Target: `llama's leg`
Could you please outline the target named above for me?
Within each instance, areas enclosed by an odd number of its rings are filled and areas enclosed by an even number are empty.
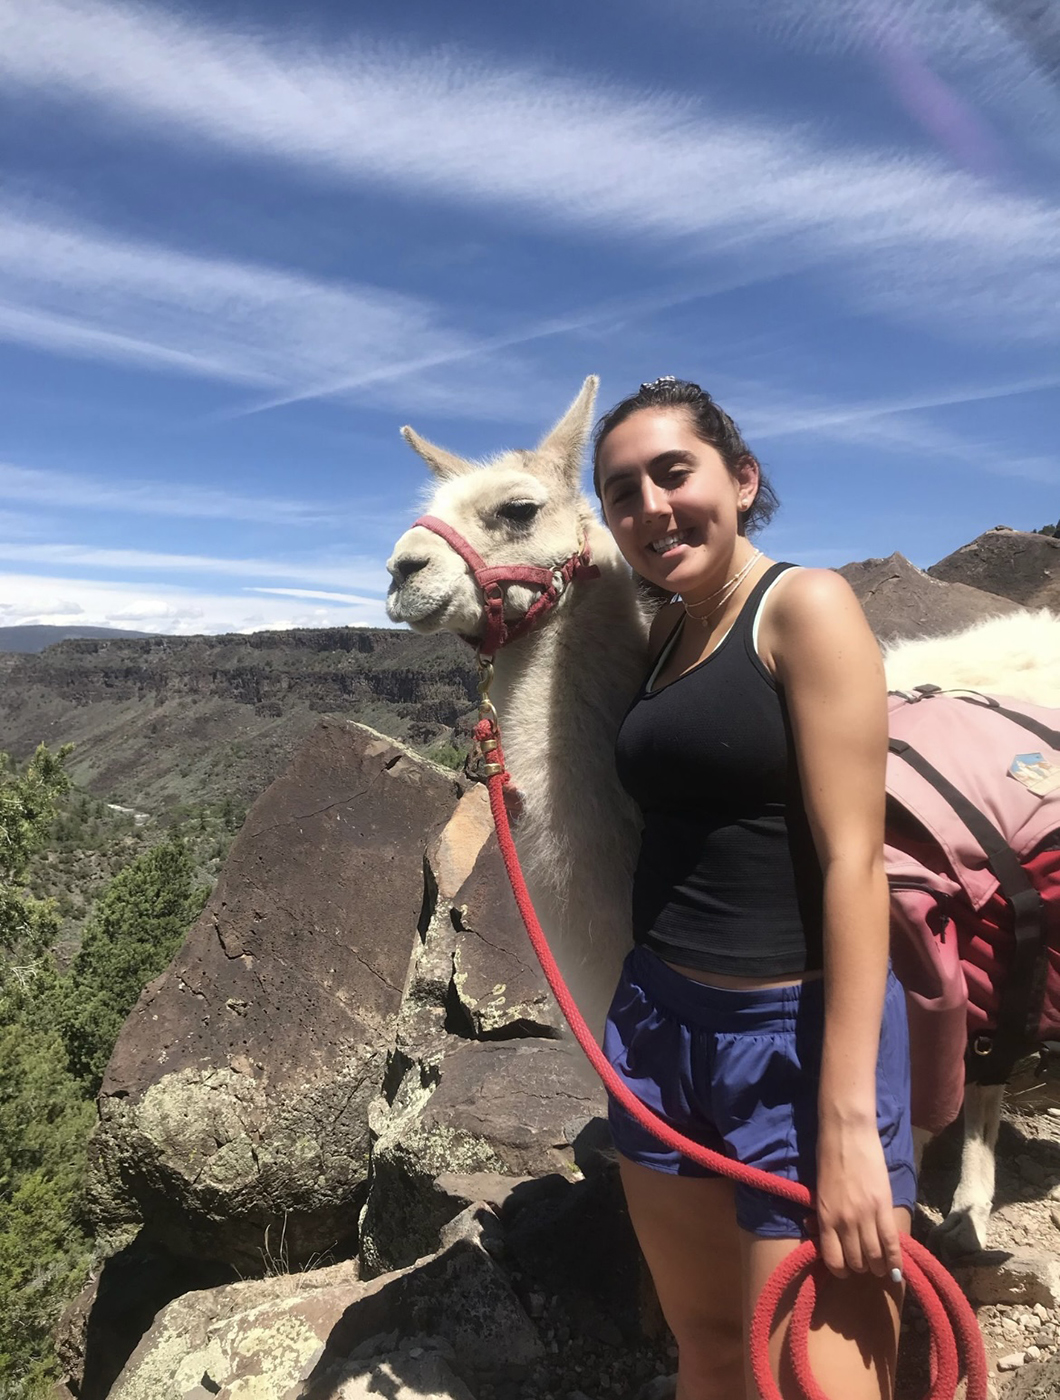
[[[967,1084],[964,1102],[964,1138],[960,1180],[954,1195],[950,1213],[933,1234],[944,1253],[954,1255],[974,1252],[985,1247],[995,1185],[995,1151],[1005,1085],[985,1085]]]
[[[745,1400],[744,1378],[740,1243],[735,1218],[732,1183],[722,1179],[672,1175],[620,1158],[622,1178],[631,1219],[654,1281],[663,1313],[678,1343],[679,1355],[675,1394],[678,1400]],[[666,1393],[665,1380],[654,1391]]]

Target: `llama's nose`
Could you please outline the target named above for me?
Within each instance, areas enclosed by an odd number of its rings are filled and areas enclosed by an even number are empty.
[[[389,572],[398,584],[403,584],[414,574],[426,567],[428,560],[423,558],[404,556],[388,563]]]

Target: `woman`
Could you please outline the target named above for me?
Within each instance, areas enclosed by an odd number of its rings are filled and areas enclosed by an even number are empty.
[[[659,610],[651,631],[652,671],[623,721],[616,749],[620,778],[643,810],[645,825],[633,897],[634,941],[608,1019],[604,1050],[632,1090],[684,1134],[753,1165],[803,1181],[816,1195],[815,1223],[777,1198],[733,1184],[666,1150],[612,1102],[611,1121],[631,1216],[679,1349],[678,1400],[752,1400],[757,1394],[746,1358],[746,1335],[756,1296],[778,1263],[812,1227],[830,1273],[815,1314],[810,1358],[827,1394],[849,1400],[891,1395],[901,1290],[899,1232],[908,1230],[915,1199],[904,1001],[888,967],[888,896],[883,864],[885,690],[880,653],[850,588],[837,573],[773,563],[747,537],[773,510],[776,500],[732,421],[699,386],[669,378],[647,384],[601,419],[595,435],[594,478],[608,526],[634,572],[673,600]],[[783,1393],[796,1393],[780,1359],[783,1327],[774,1338],[774,1364]]]

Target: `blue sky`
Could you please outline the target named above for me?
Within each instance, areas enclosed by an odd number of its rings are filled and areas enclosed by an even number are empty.
[[[602,407],[660,373],[698,379],[732,412],[772,476],[784,507],[763,541],[774,556],[827,565],[899,550],[926,566],[995,523],[1033,529],[1060,516],[1060,7],[1029,0],[547,0],[499,6],[495,0],[391,0],[391,4],[211,0],[178,5],[76,0],[0,0],[0,621],[100,624],[179,633],[384,621],[385,557],[415,508],[424,470],[396,432],[403,422],[469,457],[535,442],[592,371],[602,375]]]

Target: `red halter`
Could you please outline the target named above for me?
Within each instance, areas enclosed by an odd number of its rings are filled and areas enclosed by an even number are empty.
[[[482,639],[474,643],[483,659],[491,659],[501,647],[527,634],[548,616],[572,581],[599,578],[600,570],[592,562],[588,543],[563,563],[552,568],[542,566],[507,564],[488,566],[467,540],[445,521],[426,514],[415,521],[412,528],[420,526],[440,536],[467,564],[483,596],[485,613],[485,626]],[[511,584],[523,584],[542,591],[523,616],[510,624],[504,619],[505,589]]]

